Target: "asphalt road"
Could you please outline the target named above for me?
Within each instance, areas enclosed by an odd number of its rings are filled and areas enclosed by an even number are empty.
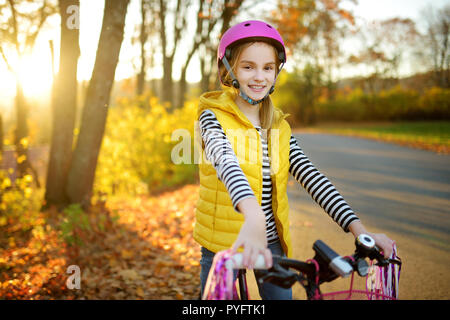
[[[364,139],[322,134],[294,134],[304,152],[318,169],[328,177],[362,221],[369,231],[384,233],[396,241],[400,256],[403,261],[400,285],[401,299],[450,299],[450,156]],[[312,199],[302,187],[291,179],[288,190],[291,212],[291,229],[294,245],[294,257],[304,259],[312,257],[312,242],[320,238],[342,254],[350,254],[354,248],[352,236],[343,232]],[[344,289],[339,286],[335,289]]]

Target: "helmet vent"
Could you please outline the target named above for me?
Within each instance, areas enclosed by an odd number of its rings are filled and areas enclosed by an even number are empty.
[[[271,26],[267,24],[266,23],[267,27],[272,28],[272,26]]]
[[[250,23],[246,23],[246,24],[243,25],[247,27],[251,25]]]

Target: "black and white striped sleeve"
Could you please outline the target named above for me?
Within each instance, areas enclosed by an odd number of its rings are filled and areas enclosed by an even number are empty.
[[[244,173],[239,165],[238,160],[232,148],[230,143],[225,134],[221,125],[212,111],[208,110],[204,110],[199,117],[199,123],[201,135],[205,146],[206,157],[211,163],[216,170],[218,178],[224,183],[231,198],[234,207],[236,211],[240,212],[237,207],[237,204],[244,199],[255,196]]]
[[[291,135],[290,144],[290,156],[289,154],[290,166],[289,171],[294,178],[301,184],[310,195],[316,203],[318,203],[324,210],[335,222],[339,224],[344,231],[349,232],[348,228],[351,223],[359,219],[358,218],[333,185],[324,175],[317,170],[311,162],[304,154],[302,150],[297,143],[295,137]]]

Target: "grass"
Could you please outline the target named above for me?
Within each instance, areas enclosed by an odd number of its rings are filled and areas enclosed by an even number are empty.
[[[419,122],[406,122],[384,123],[332,123],[320,124],[316,126],[297,129],[297,131],[330,133],[344,135],[361,137],[399,144],[421,149],[430,150],[439,153],[446,154],[450,154],[450,121],[423,121]]]

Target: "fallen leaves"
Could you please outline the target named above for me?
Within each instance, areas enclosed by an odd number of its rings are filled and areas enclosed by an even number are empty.
[[[103,206],[94,206],[89,213],[92,223],[98,220],[100,216],[114,214],[119,218],[115,224],[107,224],[103,231],[95,229],[83,233],[82,238],[84,245],[77,247],[68,247],[59,238],[56,231],[47,227],[32,235],[29,241],[20,246],[4,249],[0,248],[0,298],[9,299],[197,299],[199,295],[200,247],[193,240],[192,233],[194,218],[194,210],[198,194],[198,185],[188,185],[180,189],[153,197],[142,197],[131,199],[112,199]],[[66,272],[69,265],[78,265],[81,272],[81,288],[71,290],[65,285],[69,276]]]

